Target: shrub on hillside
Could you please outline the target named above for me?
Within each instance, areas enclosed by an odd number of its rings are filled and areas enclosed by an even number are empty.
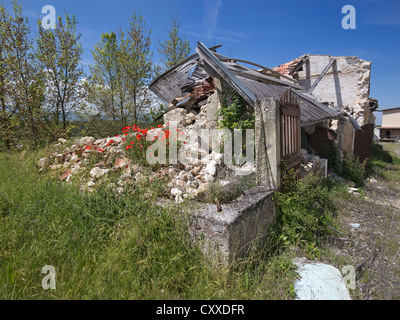
[[[330,226],[333,225],[333,221],[336,210],[333,193],[331,191],[331,187],[326,184],[322,183],[318,175],[309,175],[303,179],[297,182],[291,178],[292,173],[284,179],[286,183],[286,192],[282,193],[277,193],[276,198],[277,217],[276,224],[279,244],[285,246],[296,244],[319,243],[322,238],[330,233]]]
[[[357,187],[363,186],[366,175],[366,168],[367,160],[366,160],[362,163],[360,162],[358,157],[357,157],[353,155],[352,156],[348,156],[343,159],[342,168],[342,177],[355,183]]]

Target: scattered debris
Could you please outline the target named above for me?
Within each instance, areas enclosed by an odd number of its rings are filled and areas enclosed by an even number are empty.
[[[355,186],[355,183],[344,178],[339,176],[338,174],[331,172],[328,175],[328,177],[339,183],[344,184],[352,188],[356,187]]]
[[[328,172],[328,160],[326,159],[322,159],[318,156],[312,155],[307,153],[307,151],[303,149],[302,148],[300,152],[301,164],[301,177],[303,178],[309,174],[312,173],[319,173],[321,176],[326,177]]]
[[[348,191],[350,194],[354,194],[359,195],[360,193],[359,194],[359,190],[358,188],[348,187]]]
[[[297,259],[293,262],[298,266],[297,272],[301,277],[294,285],[296,293],[296,300],[351,300],[348,289],[340,271],[333,266],[321,263],[315,263],[302,259]]]

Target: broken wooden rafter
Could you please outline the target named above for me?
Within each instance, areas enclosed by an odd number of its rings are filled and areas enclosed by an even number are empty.
[[[312,85],[308,91],[308,94],[312,94],[312,93],[321,80],[325,75],[334,62],[336,62],[336,58],[331,58],[329,62],[325,68]]]
[[[309,61],[309,57],[307,56],[306,56],[302,58],[298,63],[294,69],[289,72],[291,74],[293,74],[299,70],[305,63]]]
[[[215,54],[220,57],[222,57],[218,60],[225,62],[235,62],[233,63],[239,62],[249,64],[257,67],[263,70],[259,71],[260,70],[254,70],[247,68],[248,69],[266,76],[274,78],[275,79],[274,80],[271,79],[273,82],[276,78],[278,81],[280,77],[281,77],[291,82],[291,83],[298,84],[297,80],[286,76],[278,72],[266,67],[259,64],[244,60],[240,59],[230,58],[224,56],[220,54]],[[266,73],[267,71],[272,73],[274,75],[267,75]],[[285,84],[289,84],[287,83],[285,82]]]
[[[263,74],[260,73],[254,70],[248,69],[250,70],[243,71],[243,72],[232,70],[233,73],[239,76],[253,80],[258,81],[277,84],[281,85],[290,86],[296,89],[300,90],[304,90],[304,87],[293,83],[289,83],[286,81],[282,80]]]
[[[169,69],[159,76],[154,80],[152,82],[149,86],[150,87],[159,79],[163,77],[167,74],[178,68],[183,65],[190,61],[198,56],[198,54],[197,53],[190,56],[178,64]],[[221,44],[214,46],[209,48],[209,50],[214,51],[222,46]]]
[[[254,104],[256,100],[256,96],[245,86],[243,84],[208,48],[202,43],[198,41],[198,45],[196,50],[200,57],[222,78],[235,90],[242,96],[249,105],[253,108]]]

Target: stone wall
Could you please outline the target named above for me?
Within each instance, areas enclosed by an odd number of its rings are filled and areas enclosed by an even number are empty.
[[[355,57],[342,56],[336,57],[336,61],[322,79],[313,92],[314,96],[335,106],[343,106],[344,110],[348,111],[358,122],[361,125],[369,123],[371,119],[369,109],[370,78],[371,74],[371,67],[372,63]],[[303,86],[308,90],[327,65],[332,56],[328,55],[308,55],[309,61],[304,65],[302,70],[298,72],[296,77]]]

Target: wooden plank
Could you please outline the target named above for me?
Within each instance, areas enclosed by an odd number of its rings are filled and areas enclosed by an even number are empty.
[[[309,57],[307,56],[306,56],[302,58],[296,66],[290,73],[291,74],[295,73],[296,72],[308,61],[309,61]]]
[[[286,158],[289,154],[289,125],[288,116],[285,116],[285,122],[286,130],[285,134],[286,138],[285,140],[286,146]]]
[[[240,62],[252,65],[262,69],[261,73],[262,72],[264,72],[268,71],[274,74],[278,77],[282,77],[288,80],[292,83],[296,84],[300,84],[299,83],[296,79],[290,78],[276,71],[266,67],[253,62],[248,61],[240,59],[229,58],[227,57],[222,57],[224,58],[220,59],[221,61],[232,62]],[[223,55],[217,54],[218,56],[222,56]],[[259,72],[261,71],[256,71]]]
[[[288,136],[289,140],[289,156],[292,157],[293,151],[293,130],[292,117],[290,116],[288,116],[289,126],[289,132]]]
[[[167,74],[178,68],[183,65],[189,61],[198,57],[198,54],[196,53],[187,58],[183,61],[165,72],[154,80],[149,86],[150,87],[160,79],[164,77]],[[209,50],[214,50],[219,48],[223,45],[221,44],[214,46],[209,48]]]
[[[301,112],[300,108],[288,107],[282,106],[282,113],[289,116],[295,116],[300,117],[301,113]]]
[[[329,62],[322,72],[318,77],[314,83],[312,85],[308,91],[309,94],[311,94],[314,90],[321,80],[325,75],[329,69],[336,60],[336,58],[331,58]]]
[[[282,114],[281,116],[281,159],[283,159],[285,151],[284,153],[284,118]]]
[[[287,170],[289,170],[300,164],[301,164],[301,160],[299,159],[290,159],[290,160],[286,162],[286,166]]]
[[[231,70],[233,74],[246,78],[253,80],[265,82],[269,83],[273,83],[292,87],[300,90],[304,90],[304,87],[296,84],[291,83],[269,76],[265,75],[253,70],[239,71]]]
[[[288,90],[286,90],[281,98],[281,132],[282,150],[281,157],[283,168],[286,170],[282,172],[282,174],[292,169],[296,171],[296,178],[299,179],[300,177],[299,173],[301,161],[299,156],[300,154],[300,118],[301,114],[299,105],[296,98],[291,89]]]

